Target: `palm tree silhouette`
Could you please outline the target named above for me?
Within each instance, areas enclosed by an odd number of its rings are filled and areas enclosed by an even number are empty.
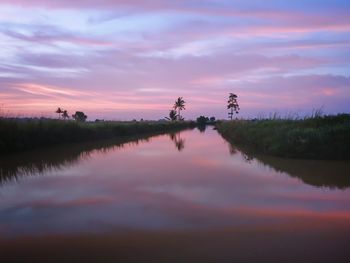
[[[65,120],[69,118],[69,116],[67,110],[63,110],[62,115],[63,119]]]
[[[171,109],[169,113],[169,117],[165,117],[165,119],[172,121],[175,121],[177,118],[177,114],[176,110],[172,109]]]
[[[56,113],[59,115],[59,120],[61,118],[61,114],[64,112],[62,110],[59,106],[55,112]]]
[[[185,102],[182,97],[180,97],[175,101],[174,108],[176,110],[178,110],[178,120],[182,120],[181,113],[180,115],[181,110],[185,110]]]

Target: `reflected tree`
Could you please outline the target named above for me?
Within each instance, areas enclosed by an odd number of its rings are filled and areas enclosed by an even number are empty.
[[[204,133],[206,130],[206,125],[198,125],[197,128],[201,133]]]
[[[180,133],[170,133],[169,136],[170,138],[174,143],[178,151],[182,151],[185,147],[185,140],[182,138],[181,137]]]

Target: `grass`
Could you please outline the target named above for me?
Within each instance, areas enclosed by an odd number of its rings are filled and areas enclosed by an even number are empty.
[[[197,124],[193,122],[159,122],[155,121],[133,122],[118,122],[112,121],[108,122],[80,123],[73,121],[52,120],[44,119],[0,119],[0,154],[23,151],[66,143],[83,142],[117,138],[127,136],[131,136],[147,134],[156,134],[193,127]]]
[[[231,143],[243,148],[246,150],[269,155],[294,158],[315,159],[323,159],[350,160],[350,114],[340,114],[332,116],[316,116],[303,119],[281,119],[277,118],[260,120],[238,120],[221,122],[217,124],[217,129],[222,136]]]

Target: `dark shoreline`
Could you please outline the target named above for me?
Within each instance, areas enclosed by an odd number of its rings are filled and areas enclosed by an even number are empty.
[[[64,144],[86,142],[93,142],[103,140],[123,138],[133,136],[141,136],[145,135],[149,136],[196,127],[196,123],[191,121],[171,122],[160,121],[124,122],[115,121],[79,123],[74,121],[70,121],[43,119],[29,119],[23,121],[19,119],[0,119],[0,155],[15,153],[54,146]]]

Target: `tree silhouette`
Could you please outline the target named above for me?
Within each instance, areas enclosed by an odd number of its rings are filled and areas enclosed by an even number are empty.
[[[233,113],[234,111],[237,115],[238,114],[240,109],[238,104],[237,97],[239,97],[235,94],[231,93],[229,95],[228,106],[227,104],[227,109],[230,109],[230,113],[229,111],[228,115],[229,113],[229,117],[232,121],[233,117]]]
[[[56,111],[54,112],[58,114],[60,120],[61,117],[61,114],[64,112],[62,110],[59,106]]]
[[[69,116],[67,110],[63,110],[62,115],[63,119],[65,120],[69,118]]]
[[[178,116],[177,114],[178,120],[183,120],[183,117],[182,119],[180,112],[181,114],[181,110],[185,110],[185,102],[182,97],[180,97],[175,101],[174,108],[175,111],[178,110]]]
[[[177,118],[177,114],[176,110],[172,109],[171,111],[170,109],[169,116],[170,117],[166,117],[164,118],[168,120],[175,121]]]
[[[205,125],[209,122],[209,118],[204,116],[201,116],[196,119],[196,120],[199,125]]]
[[[77,111],[76,112],[76,113],[72,115],[72,118],[79,122],[85,122],[87,118],[87,117],[83,112]]]

